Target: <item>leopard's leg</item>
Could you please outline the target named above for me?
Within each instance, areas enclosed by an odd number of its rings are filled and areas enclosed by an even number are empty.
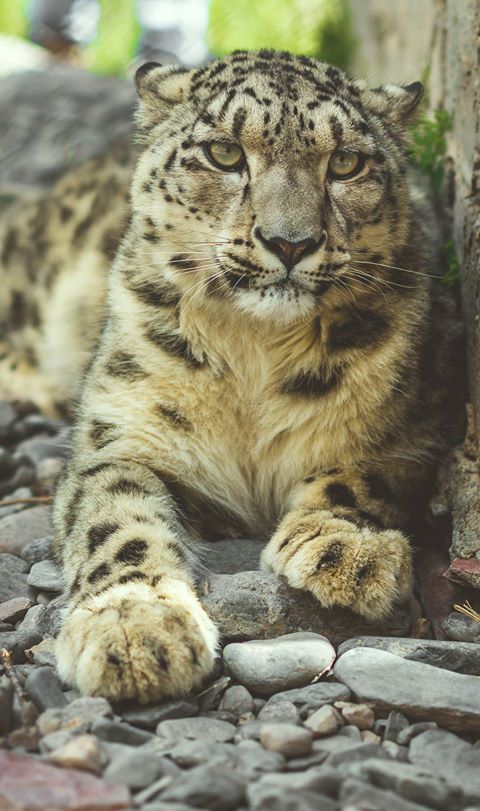
[[[292,587],[310,591],[325,608],[337,605],[347,607],[370,619],[380,618],[389,613],[394,603],[408,599],[412,586],[412,563],[410,546],[407,536],[397,528],[405,523],[405,510],[400,499],[383,478],[373,471],[336,470],[313,476],[301,483],[292,495],[289,508],[262,554],[262,565],[284,576]]]
[[[173,500],[159,473],[143,464],[122,461],[104,448],[103,461],[81,465],[78,455],[58,492],[55,522],[57,537],[62,545],[68,600],[65,619],[57,643],[58,672],[66,682],[76,686],[84,694],[104,696],[113,700],[134,697],[144,702],[188,691],[198,685],[212,668],[217,642],[217,631],[201,606],[194,590],[195,557]]]

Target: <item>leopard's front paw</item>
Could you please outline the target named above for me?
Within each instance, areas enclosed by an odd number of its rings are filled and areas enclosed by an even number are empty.
[[[114,586],[106,592],[85,602],[81,607],[74,609],[65,621],[57,642],[57,658],[59,672],[64,681],[75,686],[84,694],[105,697],[114,701],[127,698],[135,698],[144,703],[153,701],[165,696],[182,694],[199,685],[212,669],[217,642],[217,631],[189,587],[181,581],[172,581],[159,595],[145,585]]]
[[[408,598],[412,587],[412,568],[411,551],[407,540],[401,532],[394,530],[375,531],[369,528],[360,528],[350,521],[336,518],[326,511],[317,511],[286,517],[264,551],[261,561],[266,567],[284,576],[292,587],[310,591],[326,607],[337,605],[351,608],[355,612],[370,619],[379,619],[390,612],[395,602]]]

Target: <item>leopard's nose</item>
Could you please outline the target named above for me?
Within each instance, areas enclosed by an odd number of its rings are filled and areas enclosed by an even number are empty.
[[[268,250],[277,256],[289,271],[304,257],[316,251],[321,244],[321,240],[317,240],[310,238],[298,241],[289,241],[279,236],[275,236],[268,239],[264,237],[259,227],[255,231],[255,235],[264,246]]]

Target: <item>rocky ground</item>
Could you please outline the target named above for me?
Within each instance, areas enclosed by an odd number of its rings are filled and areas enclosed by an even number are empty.
[[[27,405],[0,404],[0,648],[3,652],[0,674],[0,808],[8,811],[112,809],[167,811],[250,809],[254,811],[334,811],[384,811],[480,809],[480,624],[455,613],[443,625],[452,640],[409,639],[410,612],[400,608],[382,627],[366,623],[348,612],[324,612],[306,596],[289,589],[276,576],[251,570],[257,563],[261,546],[253,540],[220,542],[208,548],[200,590],[205,605],[221,626],[225,648],[210,682],[197,694],[145,707],[131,703],[113,706],[102,698],[84,698],[59,680],[55,667],[54,638],[60,619],[62,576],[52,556],[50,499],[69,444],[69,426],[46,418]]]

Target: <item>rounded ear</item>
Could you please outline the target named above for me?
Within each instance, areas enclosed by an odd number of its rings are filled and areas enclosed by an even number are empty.
[[[143,129],[149,129],[162,120],[167,113],[169,108],[182,101],[187,97],[190,83],[191,71],[174,65],[167,65],[163,66],[154,62],[148,62],[140,67],[136,72],[134,79],[139,101],[137,116],[138,122]]]
[[[417,108],[424,94],[424,87],[422,83],[417,81],[407,85],[394,85],[390,84],[381,86],[367,91],[364,95],[365,102],[373,111],[383,115],[389,120],[400,125],[407,127],[413,121],[417,114]]]

